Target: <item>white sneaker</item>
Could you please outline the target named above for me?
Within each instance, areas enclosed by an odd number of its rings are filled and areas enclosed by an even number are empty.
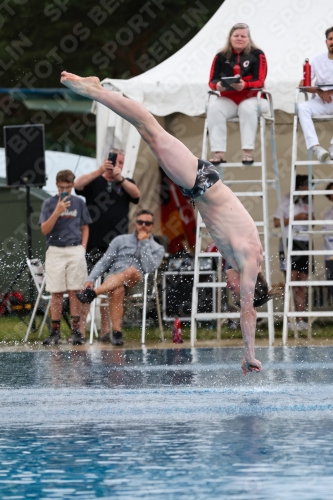
[[[319,162],[325,162],[328,158],[330,155],[330,153],[320,146],[315,146],[311,148],[312,150],[315,154]]]
[[[333,160],[333,144],[332,144],[329,149],[329,155],[331,160]]]
[[[297,330],[300,331],[308,330],[308,325],[305,321],[301,320],[298,322],[297,323]]]

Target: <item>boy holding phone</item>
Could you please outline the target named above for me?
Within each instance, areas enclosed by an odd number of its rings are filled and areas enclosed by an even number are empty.
[[[47,247],[45,263],[46,283],[46,290],[52,294],[51,303],[52,331],[49,337],[43,341],[43,345],[59,344],[60,340],[60,323],[62,312],[64,291],[68,292],[70,305],[72,337],[74,346],[85,343],[80,331],[80,317],[81,305],[76,296],[76,292],[82,288],[87,276],[87,269],[85,257],[85,251],[89,234],[89,226],[91,219],[87,207],[83,200],[71,194],[74,184],[75,175],[69,170],[59,171],[56,178],[58,194],[45,200],[42,206],[39,222],[42,232],[47,238]]]

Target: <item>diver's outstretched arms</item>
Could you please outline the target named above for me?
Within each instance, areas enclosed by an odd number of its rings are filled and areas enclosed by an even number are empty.
[[[255,359],[251,360],[251,363],[248,362],[245,356],[244,357],[242,362],[242,366],[241,366],[244,376],[249,372],[258,372],[262,371],[262,366],[260,361]]]

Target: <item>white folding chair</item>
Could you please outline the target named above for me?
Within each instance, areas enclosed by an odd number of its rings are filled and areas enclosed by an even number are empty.
[[[35,320],[36,315],[40,302],[43,300],[47,302],[47,306],[46,306],[43,319],[39,330],[38,337],[39,338],[41,334],[45,324],[48,314],[51,302],[51,294],[44,294],[46,280],[44,267],[42,263],[39,259],[31,259],[31,260],[27,258],[26,262],[30,273],[32,277],[37,290],[37,298],[33,309],[28,327],[24,338],[24,342],[27,342],[33,323]]]
[[[143,302],[142,321],[141,340],[141,344],[145,344],[146,325],[147,307],[147,303],[149,299],[155,299],[159,326],[160,336],[161,341],[164,341],[164,336],[162,320],[158,289],[157,282],[158,269],[155,269],[153,276],[153,284],[150,296],[148,293],[148,283],[149,273],[144,274],[144,283]]]
[[[101,295],[100,295],[91,303],[90,308],[90,319],[91,323],[90,328],[90,337],[89,344],[91,345],[93,344],[93,340],[94,332],[97,339],[98,338],[98,334],[96,322],[96,308],[99,307],[99,308],[104,307],[109,307],[108,296],[104,294],[103,294]],[[101,283],[101,278],[99,278],[95,281],[94,288],[97,288]],[[110,329],[111,331],[112,326],[109,314],[109,319]]]
[[[157,278],[158,270],[156,269],[153,276],[153,285],[151,293],[148,296],[148,283],[149,273],[145,273],[143,281],[144,283],[144,288],[143,293],[136,293],[129,296],[130,299],[142,299],[142,320],[141,339],[141,343],[145,344],[146,317],[147,313],[147,303],[149,299],[155,298],[159,325],[160,337],[163,342],[164,340],[164,336],[161,312],[159,298],[157,283]],[[96,316],[96,307],[108,307],[108,295],[100,295],[91,303],[90,314],[91,323],[90,328],[90,346],[93,342],[94,332],[96,337],[98,337],[96,322],[95,320]],[[99,286],[101,281],[99,277],[95,284],[95,287]],[[102,299],[107,299],[106,303],[102,303]]]
[[[144,274],[143,281],[143,291],[137,293],[131,294],[127,297],[127,301],[130,306],[142,308],[142,318],[141,339],[141,343],[145,344],[146,323],[147,315],[147,311],[148,305],[150,301],[155,300],[156,304],[157,313],[159,326],[160,336],[161,341],[164,341],[164,336],[161,312],[157,283],[158,269],[157,269],[151,273]],[[149,278],[153,278],[150,281]]]

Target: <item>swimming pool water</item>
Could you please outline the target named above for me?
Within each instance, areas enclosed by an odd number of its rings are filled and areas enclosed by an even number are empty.
[[[333,390],[333,347],[257,349],[256,354],[263,363],[264,371],[243,376],[240,369],[242,349],[200,349],[10,352],[0,353],[0,499],[90,499],[101,498],[142,499],[273,499],[333,499],[333,448],[332,444]]]

